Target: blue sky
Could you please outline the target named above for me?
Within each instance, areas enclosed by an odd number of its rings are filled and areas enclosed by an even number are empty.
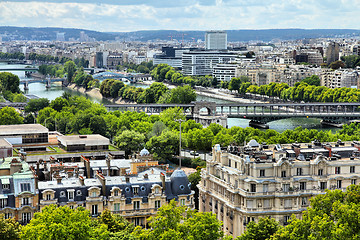
[[[360,0],[193,0],[155,0],[106,0],[102,1],[82,0],[69,0],[61,1],[57,0],[37,1],[15,0],[11,1],[0,1],[0,25],[5,26],[50,27],[62,27],[81,28],[100,31],[124,31],[170,29],[179,30],[242,29],[298,28],[348,28],[359,29],[360,13]]]

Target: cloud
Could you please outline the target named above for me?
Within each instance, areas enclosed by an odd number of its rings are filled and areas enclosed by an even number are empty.
[[[155,1],[147,0],[105,0],[100,3],[92,0],[74,0],[20,1],[0,1],[0,25],[13,26],[44,27],[62,27],[81,28],[102,31],[127,31],[161,29],[190,30],[229,29],[257,29],[280,28],[358,28],[357,23],[360,19],[358,12],[360,5],[360,0],[234,0],[185,0],[179,1],[159,0]]]

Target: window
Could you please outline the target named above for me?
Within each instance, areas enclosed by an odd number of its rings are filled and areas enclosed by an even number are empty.
[[[263,207],[266,208],[270,208],[270,200],[268,199],[264,199],[263,203]]]
[[[20,186],[21,192],[30,191],[30,183],[21,183]]]
[[[303,206],[307,205],[307,198],[306,197],[302,197],[301,202],[302,207]]]
[[[160,190],[159,192],[159,187],[156,187],[155,190],[155,194],[159,194]]]
[[[22,213],[22,222],[26,224],[30,222],[31,218],[31,213]]]
[[[74,200],[74,191],[69,190],[68,193],[68,199],[70,200]]]
[[[325,182],[320,182],[320,188],[321,190],[325,190],[327,187],[327,183]]]
[[[263,192],[268,192],[268,184],[263,184]]]
[[[51,194],[46,194],[46,200],[49,200],[47,201],[51,200]]]
[[[74,209],[74,205],[70,205],[69,207],[70,209]]]
[[[133,204],[134,210],[136,210],[140,209],[140,201],[134,201]]]
[[[286,171],[282,171],[281,173],[281,177],[286,177]]]
[[[340,172],[340,167],[335,167],[335,174],[340,174],[341,170]]]
[[[118,190],[114,190],[114,196],[118,196],[119,195],[119,191]]]
[[[300,190],[306,190],[306,182],[300,182],[300,187],[299,185]]]
[[[13,218],[12,217],[12,213],[5,213],[4,215],[5,219]]]
[[[65,195],[65,191],[61,191],[60,193],[60,197],[65,197],[66,193]]]
[[[229,158],[228,162],[228,166],[231,167],[231,160]]]
[[[284,216],[284,225],[287,225],[289,223],[290,217],[291,216]]]
[[[352,185],[356,185],[356,179],[351,179],[351,183]]]
[[[3,208],[7,206],[7,199],[0,199],[0,208]]]
[[[2,184],[2,188],[3,190],[7,190],[10,189],[10,184]]]
[[[283,184],[283,190],[284,192],[288,192],[290,188],[290,184]]]
[[[137,195],[139,191],[139,187],[133,187],[133,194]]]
[[[25,197],[26,198],[22,198],[22,205],[29,205],[29,198]]]
[[[180,201],[180,205],[183,206],[185,205],[185,199],[181,199]]]
[[[321,176],[323,175],[323,169],[318,169],[318,175]]]
[[[114,203],[114,211],[119,211],[120,209],[120,203]]]
[[[251,184],[250,187],[250,192],[256,192],[256,184]]]
[[[97,197],[97,193],[98,192],[95,191],[91,192],[91,197]]]
[[[81,196],[82,194],[81,190],[77,190],[76,193],[77,196]]]
[[[250,209],[254,207],[253,204],[253,200],[247,200],[246,204],[247,202],[247,208],[251,208]]]
[[[342,180],[337,180],[337,188],[342,188]]]
[[[265,170],[260,170],[260,177],[264,177],[265,175]]]
[[[285,206],[284,204],[285,208],[291,208],[292,206],[292,200],[290,199],[285,199]]]
[[[155,207],[156,209],[161,207],[161,201],[160,200],[156,200],[155,203]]]
[[[300,168],[297,168],[297,176],[301,176],[302,174],[302,170],[304,169]]]
[[[98,214],[98,205],[92,205],[92,212],[91,212],[93,216],[97,216]]]
[[[355,166],[350,166],[350,173],[355,173]]]

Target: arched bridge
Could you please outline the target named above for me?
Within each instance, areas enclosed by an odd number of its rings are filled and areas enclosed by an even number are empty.
[[[107,79],[124,79],[124,78],[132,82],[134,81],[133,78],[133,76],[129,74],[130,75],[125,75],[120,73],[112,72],[102,72],[100,73],[99,73],[92,75],[94,79],[104,80]]]
[[[65,86],[67,81],[66,78],[47,78],[45,79],[24,79],[20,80],[20,84],[24,84],[24,90],[28,90],[29,88],[29,86],[28,85],[32,83],[45,83],[47,88],[49,88],[51,87],[51,83],[56,82],[62,82],[63,86],[64,84]]]
[[[178,106],[184,108],[185,112],[195,118],[202,115],[215,116],[227,116],[227,118],[241,118],[248,119],[254,122],[265,123],[276,120],[295,117],[298,118],[319,118],[329,122],[343,122],[349,120],[360,119],[360,110],[359,112],[360,103],[270,103],[252,103],[248,104],[236,103],[227,103],[219,104],[212,102],[200,101],[187,104],[133,104],[107,105],[104,106],[110,110],[118,110],[143,112],[150,114],[159,113],[165,109]]]

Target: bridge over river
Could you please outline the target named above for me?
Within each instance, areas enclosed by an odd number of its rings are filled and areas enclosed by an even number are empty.
[[[360,119],[360,110],[359,112],[360,103],[245,103],[222,103],[218,104],[214,102],[199,101],[186,104],[132,104],[110,105],[104,105],[109,110],[132,111],[143,112],[150,114],[157,114],[166,109],[177,106],[183,108],[188,117],[194,119],[205,118],[214,120],[218,117],[235,118],[242,118],[251,120],[249,125],[258,126],[264,125],[266,128],[266,123],[280,119],[291,118],[322,118],[324,124],[332,124],[335,126],[339,123],[351,120]]]

